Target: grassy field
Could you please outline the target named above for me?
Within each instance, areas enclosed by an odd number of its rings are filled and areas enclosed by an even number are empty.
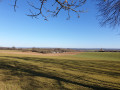
[[[0,90],[120,90],[120,53],[118,52],[82,52],[78,54],[74,55],[62,55],[57,56],[57,55],[52,56],[48,55],[36,55],[29,53],[30,54],[15,53],[19,51],[6,51],[0,50]],[[13,52],[15,52],[14,53],[10,53]]]

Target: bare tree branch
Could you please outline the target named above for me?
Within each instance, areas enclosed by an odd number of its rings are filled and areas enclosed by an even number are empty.
[[[98,7],[100,14],[100,16],[103,18],[99,20],[102,20],[100,22],[102,26],[105,25],[110,25],[110,27],[115,27],[120,25],[120,0],[102,0],[104,1],[100,0],[99,1],[98,5],[99,9]]]
[[[70,19],[71,15],[70,16],[71,12],[73,12],[79,17],[80,17],[80,13],[81,13],[85,12],[81,10],[81,6],[83,6],[86,2],[88,0],[34,0],[33,2],[38,1],[40,2],[36,4],[33,4],[32,1],[29,1],[28,3],[32,8],[32,10],[30,10],[30,14],[28,16],[32,17],[33,18],[39,18],[39,16],[42,16],[46,21],[49,16],[56,16],[62,11],[60,10],[65,10],[68,16],[67,20],[68,19]],[[101,22],[102,27],[104,25],[110,25],[112,27],[119,26],[120,24],[120,0],[96,0],[98,3],[98,10],[99,8],[100,16],[103,18],[100,18]],[[16,11],[16,8],[18,0],[14,0],[14,11]],[[52,7],[47,6],[47,4],[51,4],[50,6]]]
[[[15,0],[14,6],[14,10],[16,13],[16,8],[17,0]]]
[[[39,5],[40,3],[40,7],[37,6],[33,4],[30,4],[33,2],[28,2],[28,4],[34,9],[38,11],[36,12],[32,12],[32,10],[30,10],[30,13],[32,13],[26,16],[36,17],[35,18],[41,15],[43,17],[44,17],[45,20],[47,20],[47,17],[51,15],[56,16],[60,13],[61,10],[63,10],[67,11],[68,15],[68,18],[70,18],[70,11],[71,11],[77,14],[78,18],[80,16],[78,15],[82,12],[85,12],[81,10],[80,11],[80,7],[85,4],[86,0],[68,0],[70,1],[64,0],[53,0],[54,3],[50,5],[53,7],[52,10],[50,10],[51,8],[45,6],[44,4],[48,3],[48,0],[38,0],[40,1]],[[15,12],[16,10],[16,5],[18,0],[15,0],[14,7]],[[43,13],[44,9],[47,13],[50,13],[50,15],[46,15],[46,13]],[[54,7],[54,11],[53,9]]]

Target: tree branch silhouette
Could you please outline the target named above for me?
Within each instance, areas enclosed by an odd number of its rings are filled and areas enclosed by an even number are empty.
[[[30,14],[26,15],[31,17],[34,18],[39,18],[39,16],[41,16],[45,19],[43,20],[48,20],[48,17],[51,16],[56,16],[62,11],[60,10],[65,10],[68,16],[67,19],[70,19],[71,17],[71,13],[69,12],[73,12],[77,15],[78,19],[80,17],[80,13],[86,12],[82,10],[81,10],[80,6],[81,7],[88,1],[86,0],[51,0],[53,1],[47,0],[38,0],[39,2],[39,6],[36,6],[38,5],[32,3],[32,1],[29,1],[28,4],[35,10],[31,10],[30,8]],[[98,11],[100,14],[99,16],[103,18],[100,18],[100,22],[102,26],[106,25],[110,25],[110,27],[115,27],[120,25],[120,0],[96,0],[97,3],[98,1]],[[16,8],[18,0],[14,0],[14,11],[16,11]],[[51,4],[52,8],[51,8],[48,6],[47,5],[48,3]]]

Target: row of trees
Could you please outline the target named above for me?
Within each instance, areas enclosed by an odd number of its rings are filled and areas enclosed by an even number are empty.
[[[60,53],[71,52],[75,52],[79,50],[68,49],[56,48],[32,48],[31,51],[33,52],[46,53]]]
[[[120,49],[102,49],[104,48],[98,49],[69,49],[65,48],[67,49],[61,48],[34,48],[36,47],[32,48],[23,48],[9,47],[0,47],[0,50],[18,50],[24,52],[34,52],[46,54],[47,53],[59,53],[72,52],[120,52]]]
[[[19,50],[23,52],[31,52],[44,53],[44,54],[47,53],[59,53],[72,52],[78,52],[79,50],[68,49],[58,48],[34,48],[36,47],[32,48],[23,48],[9,47],[0,47],[0,50]]]

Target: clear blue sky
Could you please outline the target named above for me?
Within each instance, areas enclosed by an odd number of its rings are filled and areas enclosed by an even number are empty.
[[[24,5],[24,2],[21,1],[18,6],[17,12],[14,12],[12,5],[9,0],[2,0],[2,2],[0,2],[0,46],[6,46],[13,47],[11,46],[22,47],[51,47],[70,48],[120,48],[120,41],[119,28],[113,29],[106,27],[100,27],[98,20],[96,19],[97,13],[96,7],[95,3],[91,3],[87,2],[85,7],[83,8],[88,11],[88,12],[80,14],[80,18],[79,19],[73,14],[75,13],[71,14],[74,16],[69,20],[66,20],[66,16],[65,14],[61,12],[58,16],[54,18],[52,17],[48,18],[49,21],[44,21],[42,17],[39,18],[41,19],[33,19],[25,15],[25,14],[29,14],[28,13],[29,6]]]

